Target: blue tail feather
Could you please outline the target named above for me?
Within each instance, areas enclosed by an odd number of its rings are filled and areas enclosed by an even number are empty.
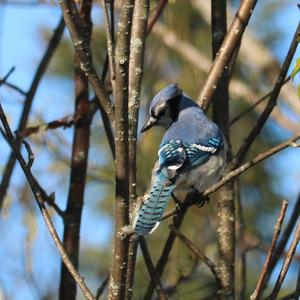
[[[136,234],[139,235],[145,235],[151,232],[155,226],[161,219],[168,202],[171,196],[171,194],[175,187],[175,184],[166,186],[159,181],[158,179],[152,187],[151,191],[148,195],[139,212],[134,226]]]

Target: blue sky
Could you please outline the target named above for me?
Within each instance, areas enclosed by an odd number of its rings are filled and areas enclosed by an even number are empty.
[[[54,29],[57,25],[60,17],[60,11],[56,6],[46,5],[32,6],[0,5],[0,77],[4,76],[13,65],[16,69],[9,79],[26,91],[29,87],[37,65],[46,47],[39,31],[43,27]],[[37,298],[22,277],[22,263],[21,259],[24,248],[24,242],[27,238],[27,232],[24,226],[24,209],[18,205],[17,191],[10,190],[12,197],[8,214],[0,218],[1,245],[0,250],[0,263],[2,271],[0,275],[0,300],[1,298],[1,286],[12,299],[37,299]],[[36,95],[33,110],[37,114],[42,114],[49,121],[72,112],[73,105],[61,105],[71,103],[73,86],[67,80],[57,89],[57,80],[47,75],[43,80]],[[38,217],[37,236],[32,246],[34,255],[33,274],[43,282],[48,283],[53,282],[53,275],[57,275],[60,267],[57,252],[40,217]],[[276,171],[284,173],[285,177],[276,187],[279,197],[284,197],[291,201],[290,209],[299,191],[299,171],[300,159],[299,150],[291,149],[279,154],[267,164],[268,169],[276,167]],[[92,199],[88,199],[87,204],[83,213],[82,244],[90,244],[100,247],[106,246],[108,242],[108,234],[112,229],[112,225],[104,214],[98,215],[90,213],[94,209]],[[275,55],[282,61],[289,45],[299,18],[299,11],[292,4],[278,16],[277,22],[282,23],[283,38],[274,50]],[[49,191],[55,190],[58,203],[64,203],[68,187],[53,180],[46,165],[49,160],[49,153],[37,152],[38,158],[34,167],[34,171],[44,174],[40,178],[42,184]],[[22,96],[1,87],[0,100],[9,118],[12,128],[16,128],[19,116]],[[8,148],[4,141],[0,140],[1,150],[0,157],[2,162],[6,160]],[[23,182],[20,170],[18,166],[14,173],[13,181],[17,186]],[[72,135],[72,130],[68,129],[62,132],[65,139],[70,143]],[[94,16],[94,23],[100,22],[100,14],[97,10]],[[278,128],[276,132],[283,138],[287,134]],[[59,232],[61,231],[61,223],[55,219]],[[87,193],[90,198],[94,196],[92,188]],[[100,123],[99,119],[96,119],[95,126]],[[286,165],[290,167],[286,173]],[[95,228],[102,228],[96,232]],[[298,51],[296,57],[300,56]],[[44,272],[45,268],[49,272]]]

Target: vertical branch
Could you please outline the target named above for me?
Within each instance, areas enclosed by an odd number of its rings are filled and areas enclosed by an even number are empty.
[[[87,167],[89,146],[91,115],[86,115],[79,122],[75,123],[72,151],[71,164],[71,170],[69,191],[67,205],[64,215],[64,234],[63,241],[65,248],[75,267],[78,269],[79,261],[80,231],[82,210],[84,202],[84,195]],[[80,67],[80,62],[77,54],[75,54],[75,113],[88,110],[89,102],[88,81],[84,73]],[[61,266],[61,273],[59,293],[59,299],[66,299],[71,300],[76,298],[76,283],[63,263]],[[83,0],[80,12],[80,17],[85,28],[86,38],[90,40],[92,28],[92,24],[90,19],[92,0]]]
[[[300,222],[299,222],[296,230],[294,238],[290,247],[283,265],[281,269],[280,273],[278,277],[274,288],[269,298],[270,299],[276,299],[282,284],[290,265],[296,250],[298,244],[300,239]],[[298,295],[295,295],[295,300],[297,296]]]
[[[123,5],[118,24],[119,24],[117,35],[115,58],[115,62],[116,76],[114,93],[115,99],[115,154],[116,176],[116,186],[115,191],[116,195],[115,204],[115,230],[113,255],[111,267],[108,299],[124,299],[125,295],[126,278],[126,274],[128,254],[128,238],[122,238],[122,232],[129,224],[129,183],[128,160],[128,80],[129,50],[130,41],[132,17],[134,2],[133,0],[126,0]]]
[[[35,94],[42,78],[50,61],[51,60],[56,49],[59,44],[62,37],[65,26],[63,18],[61,18],[59,23],[49,43],[44,55],[41,60],[33,79],[30,87],[27,93],[20,119],[17,129],[18,132],[23,130],[26,126],[29,116]],[[11,152],[3,174],[0,186],[0,210],[1,210],[4,199],[16,161],[16,158],[13,152]],[[17,138],[18,149],[20,149],[21,143],[21,138]]]
[[[143,67],[144,51],[145,47],[146,33],[149,11],[149,0],[141,0],[136,2],[134,9],[133,16],[130,50],[129,73],[129,135],[128,139],[129,143],[129,184],[130,206],[130,216],[131,222],[134,217],[136,201],[136,155],[138,120],[138,116],[140,104],[141,82],[142,81]],[[126,291],[128,292],[127,299],[130,299],[132,295],[132,288],[134,276],[137,246],[137,242],[135,237],[131,235],[129,243],[129,256],[128,258]]]
[[[218,292],[220,299],[234,298],[234,274],[235,252],[235,223],[234,190],[234,185],[233,180],[227,183],[219,190],[217,199],[218,211],[218,222],[219,222],[217,231],[218,235],[219,260],[217,266],[218,273],[221,283],[221,287]],[[225,136],[228,145],[227,158],[228,163],[231,159],[231,151],[229,117],[229,95],[228,91],[229,77],[228,68],[223,70],[215,92],[212,94],[213,112],[213,119],[219,126]],[[211,0],[212,46],[213,58],[216,59],[218,55],[220,55],[219,51],[227,32],[226,7],[226,1]],[[238,47],[238,43],[234,46]]]
[[[240,182],[238,178],[236,181],[236,190],[235,194],[236,198],[236,217],[237,221],[236,224],[237,230],[236,228],[237,234],[237,242],[239,249],[239,253],[238,257],[240,262],[236,262],[238,268],[236,271],[236,277],[238,280],[238,284],[236,290],[236,296],[237,300],[242,300],[246,298],[247,281],[246,280],[246,260],[245,237],[245,227],[243,207],[242,207],[240,191]]]
[[[265,284],[265,280],[269,271],[270,261],[271,263],[271,258],[273,255],[280,232],[284,217],[286,212],[287,206],[288,205],[286,201],[283,201],[281,206],[281,210],[275,226],[272,241],[271,246],[268,252],[265,262],[256,287],[254,292],[249,299],[254,300],[260,299]]]

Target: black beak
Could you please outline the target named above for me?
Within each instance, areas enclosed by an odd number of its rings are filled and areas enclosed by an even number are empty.
[[[159,120],[153,117],[150,117],[150,118],[147,123],[143,126],[140,132],[142,132],[140,133],[144,132],[154,126],[158,121]]]

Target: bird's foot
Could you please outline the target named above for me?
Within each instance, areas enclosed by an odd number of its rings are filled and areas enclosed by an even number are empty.
[[[208,196],[206,196],[200,195],[200,199],[197,199],[197,201],[196,205],[200,208],[202,207],[210,201],[208,200],[210,200]]]
[[[198,205],[196,206],[201,207],[203,206],[210,201],[208,196],[204,196],[196,190],[193,190],[188,196],[188,202],[192,205]]]

